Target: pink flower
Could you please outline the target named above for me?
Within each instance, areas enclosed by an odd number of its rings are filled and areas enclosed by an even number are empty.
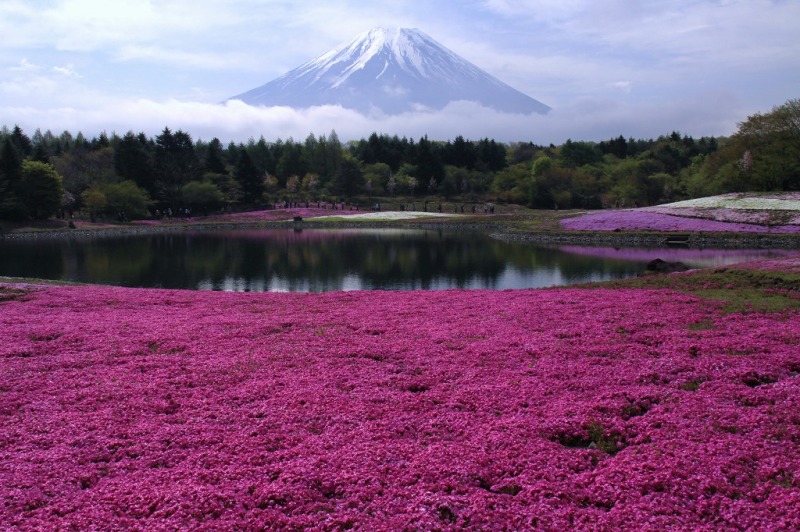
[[[579,231],[613,231],[617,230],[634,231],[672,231],[713,232],[768,233],[800,233],[800,224],[777,225],[768,225],[763,218],[751,213],[746,218],[743,214],[738,221],[724,221],[731,218],[731,215],[717,215],[718,219],[699,216],[691,209],[672,209],[665,213],[665,208],[652,207],[635,209],[599,211],[561,220],[561,225],[564,229]]]
[[[407,529],[797,529],[800,525],[800,369],[800,315],[796,309],[773,313],[725,313],[718,305],[672,290],[561,289],[502,291],[341,292],[316,294],[234,293],[0,284],[0,485],[3,492],[0,528],[39,529]]]

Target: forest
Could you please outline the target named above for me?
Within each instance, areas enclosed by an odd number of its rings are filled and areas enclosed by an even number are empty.
[[[704,137],[697,139],[674,131],[654,139],[613,138],[597,142],[569,140],[559,146],[520,142],[505,144],[487,138],[472,141],[459,136],[451,140],[412,139],[376,133],[357,141],[341,142],[335,131],[321,135],[309,134],[304,141],[251,139],[246,143],[194,140],[189,132],[167,128],[153,138],[136,132],[101,134],[88,140],[82,133],[25,132],[18,126],[0,128],[0,220],[42,219],[76,213],[91,217],[119,216],[125,219],[152,217],[157,209],[190,210],[195,213],[262,208],[279,202],[345,201],[367,206],[378,198],[389,202],[412,198],[436,199],[443,201],[513,203],[541,209],[592,209],[643,206],[730,192],[800,190],[800,99],[792,99],[772,110],[747,117],[730,137]]]

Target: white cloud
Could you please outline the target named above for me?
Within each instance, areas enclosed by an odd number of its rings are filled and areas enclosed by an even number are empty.
[[[629,81],[616,81],[611,84],[612,87],[628,94],[632,89],[632,83]]]
[[[199,38],[206,30],[212,37],[214,29],[242,21],[246,15],[225,7],[233,4],[222,2],[197,2],[181,0],[70,0],[21,2],[12,0],[0,9],[0,14],[4,15],[0,28],[8,38],[9,47],[22,47],[33,43],[50,46],[63,51],[93,51],[125,43],[148,42],[157,39],[193,34]]]
[[[7,67],[0,77],[0,100],[5,104],[5,109],[41,107],[45,109],[55,106],[92,106],[105,98],[102,93],[84,84],[83,78],[72,64],[58,65],[34,64],[23,58],[19,66]],[[14,116],[9,110],[0,114],[0,120]]]
[[[53,67],[53,71],[63,76],[70,77],[76,77],[80,78],[81,76],[75,70],[74,65],[69,64],[64,66],[57,66]]]
[[[394,97],[402,98],[408,96],[409,92],[407,88],[397,85],[386,84],[381,86],[382,91],[387,94]]]
[[[777,0],[755,0],[705,1],[683,0],[671,2],[632,2],[628,0],[609,0],[602,2],[590,0],[491,0],[484,3],[486,8],[519,28],[528,28],[528,39],[522,39],[526,46],[534,45],[543,48],[539,52],[549,55],[554,49],[571,56],[595,59],[604,62],[611,58],[621,58],[633,62],[638,58],[647,59],[640,66],[652,72],[674,63],[698,65],[719,69],[735,66],[752,66],[754,62],[766,62],[774,65],[788,62],[798,66],[800,54],[800,41],[796,37],[800,16],[800,2]],[[502,49],[487,49],[489,56],[502,57]]]
[[[32,63],[25,58],[20,61],[19,66],[13,66],[9,68],[10,71],[15,72],[37,72],[41,69],[39,66]]]
[[[575,16],[587,8],[587,0],[486,0],[483,2],[486,10],[508,17],[524,17],[535,21],[550,20],[548,21],[563,19]]]
[[[800,39],[795,38],[800,20],[800,2],[777,0],[679,0],[675,2],[631,2],[627,0],[458,0],[428,3],[380,0],[367,4],[353,0],[207,0],[6,0],[0,3],[0,122],[19,123],[27,129],[66,129],[92,135],[104,130],[158,132],[165,126],[185,129],[196,137],[246,140],[249,136],[273,138],[339,131],[341,137],[360,138],[374,132],[446,139],[458,135],[558,144],[567,138],[594,140],[620,135],[646,138],[678,130],[694,136],[730,134],[746,116],[798,96],[800,84]],[[422,110],[397,117],[363,116],[335,107],[298,111],[283,108],[255,109],[231,102],[225,106],[210,104],[260,85],[378,24],[416,27],[503,81],[554,108],[547,117],[503,115],[460,102],[437,114]]]
[[[208,50],[198,51],[188,51],[157,46],[125,45],[116,54],[116,59],[122,61],[145,61],[151,64],[178,65],[185,67],[191,67],[208,70],[246,69],[250,67],[250,58],[246,55],[238,53],[220,53]]]
[[[25,129],[48,128],[55,131],[68,130],[74,134],[79,130],[91,137],[102,131],[143,131],[150,135],[158,134],[163,128],[182,129],[197,138],[242,141],[263,136],[268,140],[306,137],[309,133],[322,134],[335,130],[342,140],[364,139],[374,132],[417,138],[426,135],[435,140],[448,140],[460,135],[475,140],[486,137],[508,142],[521,141],[543,144],[560,144],[568,138],[576,140],[601,140],[618,136],[653,137],[676,130],[695,136],[730,134],[742,116],[733,116],[690,102],[630,106],[614,100],[584,100],[572,106],[552,111],[547,115],[511,115],[484,108],[469,102],[454,102],[441,111],[418,111],[392,116],[367,116],[336,106],[324,106],[301,110],[282,107],[252,107],[238,101],[215,104],[174,101],[139,100],[106,100],[92,107],[63,106],[46,109],[0,107],[0,115],[17,117],[15,121]],[[643,122],[641,116],[651,117]]]

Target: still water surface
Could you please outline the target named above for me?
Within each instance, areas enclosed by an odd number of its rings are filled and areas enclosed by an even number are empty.
[[[27,277],[124,286],[241,291],[282,291],[315,292],[338,290],[384,289],[389,290],[472,288],[504,289],[533,288],[633,277],[642,272],[651,259],[680,260],[693,267],[705,267],[786,255],[786,251],[750,250],[707,250],[581,247],[577,246],[547,247],[497,241],[482,234],[467,232],[379,229],[326,230],[236,229],[232,230],[171,232],[166,233],[0,240],[0,276]]]

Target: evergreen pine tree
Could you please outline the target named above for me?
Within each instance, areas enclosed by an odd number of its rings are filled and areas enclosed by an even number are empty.
[[[136,136],[130,131],[122,137],[114,151],[114,166],[116,174],[124,180],[134,181],[138,186],[146,190],[153,197],[157,193],[155,177],[155,171],[146,140],[142,141],[142,135]]]
[[[260,200],[264,190],[263,182],[255,166],[246,149],[242,149],[235,170],[235,178],[239,183],[242,189],[244,201],[248,203],[254,203]]]
[[[206,172],[217,174],[226,174],[227,172],[226,166],[223,160],[223,148],[220,140],[214,137],[208,145],[206,157],[204,163],[204,168]]]
[[[21,160],[16,149],[9,138],[6,138],[0,153],[0,219],[7,219],[17,220],[25,218],[26,214],[26,210],[21,198]]]
[[[22,130],[19,126],[15,126],[10,135],[11,140],[19,155],[20,159],[28,158],[33,152],[33,145],[30,139]]]

